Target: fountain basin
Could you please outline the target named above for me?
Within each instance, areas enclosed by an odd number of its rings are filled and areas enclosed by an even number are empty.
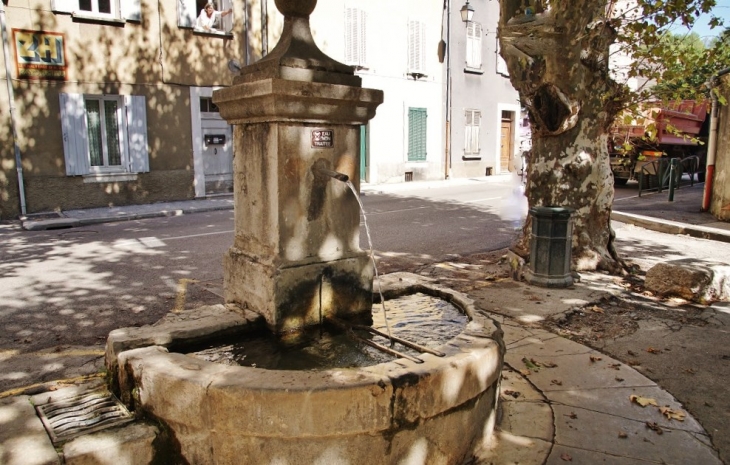
[[[112,332],[107,343],[107,361],[118,396],[140,415],[155,418],[166,426],[177,453],[189,463],[380,463],[459,464],[492,433],[504,350],[502,333],[497,324],[478,311],[469,297],[410,274],[398,273],[383,277],[383,293],[386,299],[416,292],[437,296],[460,307],[471,318],[464,331],[438,349],[446,354],[445,358],[423,353],[421,364],[403,359],[366,367],[307,371],[286,371],[217,364],[174,352],[188,343],[237,331],[243,333],[264,327],[263,318],[251,313],[235,313],[220,305],[146,328],[127,328]]]

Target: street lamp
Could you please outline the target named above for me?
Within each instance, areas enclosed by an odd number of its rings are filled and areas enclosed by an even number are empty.
[[[463,22],[467,22],[471,21],[475,11],[473,7],[469,4],[469,0],[467,0],[465,5],[460,9],[461,17]]]

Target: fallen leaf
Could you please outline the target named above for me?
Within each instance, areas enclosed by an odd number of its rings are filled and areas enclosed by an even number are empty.
[[[642,364],[638,361],[636,360],[632,360],[627,363],[631,366],[638,366]]]
[[[623,378],[617,377],[614,379],[619,382],[623,382],[624,380]]]
[[[628,355],[635,356],[636,356],[636,353],[630,350],[627,351]]]
[[[534,362],[534,360],[523,357],[522,361],[526,366],[529,370],[538,371],[539,371],[539,365]]]
[[[554,379],[555,380],[551,380],[551,385],[555,385],[562,386],[562,381],[561,381]]]
[[[572,419],[577,419],[578,417],[576,413],[572,412],[570,414],[564,415],[567,416]]]
[[[620,363],[614,363],[616,364],[611,364],[608,366],[616,370],[620,370],[621,365]]]
[[[562,453],[560,457],[563,461],[572,461],[572,457],[567,453]]]
[[[670,420],[685,421],[686,413],[682,411],[672,409],[668,407],[660,407],[659,409],[661,413],[665,416]]]
[[[628,437],[627,433],[626,433],[622,431],[618,433],[618,437],[622,439],[624,439]]]
[[[599,361],[603,359],[602,358],[598,356],[590,355],[590,361],[593,362]]]
[[[645,350],[648,352],[654,354],[660,354],[663,352],[659,349],[656,349],[652,347],[650,347]]]
[[[696,372],[696,370],[692,368],[690,368],[683,370],[683,371],[689,374],[695,374]]]
[[[518,398],[521,394],[520,392],[516,391],[509,390],[505,390],[504,393],[504,395],[510,396],[514,398]]]
[[[654,431],[659,435],[663,434],[663,430],[657,423],[648,421],[645,423],[646,427]]]
[[[655,399],[635,395],[631,395],[629,398],[631,402],[635,403],[643,407],[645,407],[648,405],[653,405],[658,407],[658,404],[657,404]]]
[[[531,373],[531,371],[526,369],[520,369],[519,372],[524,376],[529,376]]]
[[[540,364],[544,367],[549,368],[554,368],[558,367],[558,365],[552,362],[543,362]]]
[[[587,309],[589,310],[596,313],[604,313],[604,310],[601,308],[597,306],[593,306]]]

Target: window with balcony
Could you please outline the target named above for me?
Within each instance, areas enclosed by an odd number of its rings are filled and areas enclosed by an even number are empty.
[[[60,97],[60,107],[66,174],[70,176],[80,175],[88,177],[89,182],[115,180],[133,179],[130,175],[149,171],[149,159],[147,143],[146,105],[144,96],[101,95],[68,94],[62,93]]]

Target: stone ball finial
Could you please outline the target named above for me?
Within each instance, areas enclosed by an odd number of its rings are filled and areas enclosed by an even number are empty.
[[[278,10],[286,17],[297,17],[308,18],[316,6],[317,0],[275,0],[275,4]]]

